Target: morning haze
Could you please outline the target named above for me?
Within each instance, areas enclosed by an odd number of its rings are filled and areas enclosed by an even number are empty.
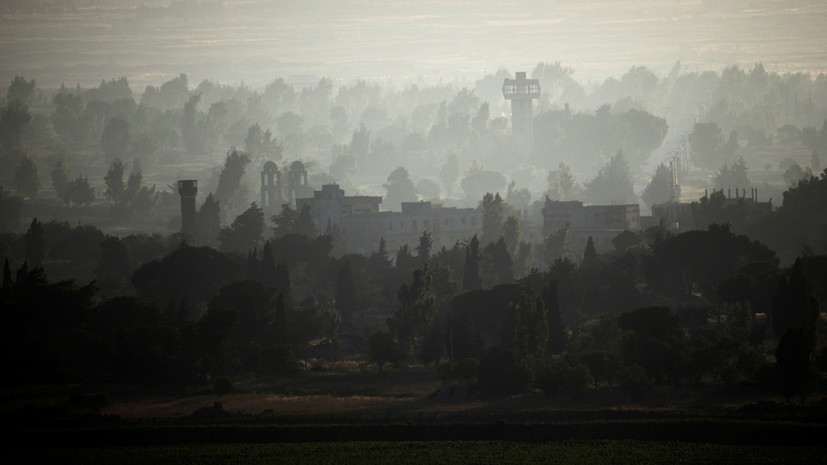
[[[0,182],[0,253],[4,266],[0,303],[3,380],[0,416],[12,427],[7,455],[17,463],[119,461],[141,457],[155,463],[263,460],[267,463],[543,462],[573,457],[602,463],[657,462],[667,457],[702,463],[823,462],[827,279],[827,4],[814,1],[493,2],[8,0],[0,4]]]

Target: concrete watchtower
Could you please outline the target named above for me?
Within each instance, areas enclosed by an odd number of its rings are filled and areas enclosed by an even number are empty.
[[[181,232],[188,235],[193,236],[195,232],[196,214],[195,199],[197,192],[197,180],[178,180],[178,190],[181,200]]]
[[[519,148],[527,155],[533,143],[533,99],[540,98],[540,87],[539,80],[535,79],[526,79],[526,72],[516,72],[516,79],[511,79],[505,78],[503,86],[503,94],[504,98],[511,101],[512,123],[512,137]]]

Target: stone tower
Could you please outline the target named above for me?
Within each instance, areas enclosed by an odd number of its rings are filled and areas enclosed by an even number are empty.
[[[195,200],[197,192],[197,180],[178,180],[178,190],[181,200],[181,232],[190,236],[195,236],[196,211]]]
[[[503,94],[504,98],[511,101],[512,122],[512,138],[516,147],[524,157],[529,155],[533,142],[533,100],[540,97],[540,90],[539,79],[526,79],[526,72],[516,72],[516,79],[504,79]]]

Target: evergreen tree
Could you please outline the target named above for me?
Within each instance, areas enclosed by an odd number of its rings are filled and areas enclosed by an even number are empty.
[[[282,205],[282,209],[280,213],[271,217],[271,220],[274,224],[274,239],[276,239],[295,232],[295,225],[299,214],[287,203]]]
[[[259,279],[264,283],[268,285],[275,285],[276,273],[276,266],[272,249],[270,245],[270,241],[265,241],[261,256],[261,260],[259,264],[259,272],[260,274]]]
[[[543,256],[544,262],[548,267],[552,266],[557,259],[564,258],[568,256],[570,252],[571,245],[574,239],[571,233],[571,227],[567,222],[561,229],[548,235],[544,241],[543,248]]]
[[[237,217],[229,227],[222,228],[219,233],[220,250],[225,251],[241,251],[250,250],[256,247],[261,239],[264,226],[264,222],[262,209],[253,202],[247,210]]]
[[[340,317],[343,321],[348,319],[357,309],[356,289],[354,283],[351,270],[351,265],[349,260],[345,260],[344,264],[338,273],[336,283],[336,308]]]
[[[275,268],[273,284],[280,294],[284,296],[285,300],[289,302],[291,287],[290,273],[287,265],[283,262],[279,262]]]
[[[63,199],[65,203],[69,204],[69,199],[67,195],[67,191],[71,182],[69,172],[65,165],[63,158],[61,156],[55,163],[54,169],[50,173],[53,187],[57,195],[57,197]]]
[[[495,242],[502,236],[502,232],[504,217],[504,203],[498,192],[495,196],[487,192],[482,199],[483,218],[481,243],[484,245]]]
[[[790,271],[789,277],[781,279],[775,296],[772,302],[772,325],[777,335],[784,337],[792,329],[798,330],[798,334],[803,335],[807,347],[811,354],[815,351],[817,339],[817,325],[820,306],[818,299],[814,294],[804,275],[802,263],[800,256],[794,263]]]
[[[211,191],[198,211],[196,217],[195,237],[194,238],[197,244],[214,246],[217,242],[221,228],[220,217],[220,206],[219,201],[214,198]]]
[[[641,196],[644,202],[651,207],[657,204],[662,204],[670,202],[676,202],[680,200],[680,186],[673,184],[673,177],[671,169],[662,163],[656,169],[655,173],[650,182],[644,190]]]
[[[413,354],[414,350],[420,343],[422,339],[422,331],[432,323],[437,311],[436,303],[430,291],[432,279],[427,266],[414,270],[412,283],[404,282],[397,293],[399,306],[387,323],[388,327],[396,342],[409,360]]]
[[[520,241],[520,222],[516,215],[510,215],[505,221],[502,230],[502,238],[504,239],[507,250],[513,257],[517,252]]]
[[[90,185],[86,176],[78,176],[75,180],[70,183],[66,191],[65,201],[68,203],[70,202],[76,205],[89,205],[95,198],[95,189]]]
[[[123,180],[124,172],[124,166],[122,161],[116,158],[112,163],[104,179],[106,187],[105,195],[109,199],[116,205],[122,202],[126,187]]]
[[[782,336],[775,355],[779,379],[779,389],[789,402],[793,396],[799,396],[802,402],[811,389],[813,384],[812,367],[812,352],[807,343],[808,336],[805,330],[798,328],[791,328]]]
[[[222,206],[225,215],[233,214],[237,205],[241,202],[244,195],[242,187],[242,179],[245,173],[246,167],[250,160],[247,154],[236,150],[231,150],[226,156],[224,165],[219,175],[218,185],[214,194],[216,199]]]
[[[129,151],[131,139],[130,126],[127,120],[120,118],[110,118],[104,127],[101,137],[100,144],[104,151],[105,158],[108,160],[122,159]]]
[[[534,293],[530,288],[524,288],[521,292],[518,301],[511,304],[512,310],[515,314],[514,339],[515,352],[521,361],[525,362],[541,360],[547,351],[549,341],[549,331],[547,311],[542,298]]]
[[[19,224],[23,201],[22,197],[10,193],[0,185],[0,231],[15,230]]]
[[[198,118],[197,107],[201,97],[200,92],[190,96],[183,109],[181,132],[182,139],[187,153],[193,155],[198,155],[202,153],[204,149],[204,142],[202,126]]]
[[[294,233],[310,237],[315,237],[317,233],[316,228],[310,213],[310,205],[305,204],[297,215],[296,220],[293,226],[293,231]]]
[[[32,221],[28,230],[25,235],[24,240],[25,253],[26,263],[32,268],[38,268],[42,266],[44,262],[46,250],[46,245],[44,235],[44,230],[41,222],[35,217]]]
[[[387,183],[383,185],[387,192],[385,199],[386,208],[391,211],[401,211],[401,202],[415,202],[418,198],[417,192],[408,172],[404,167],[399,167],[391,172],[387,179]]]
[[[22,138],[27,128],[31,125],[32,119],[27,106],[24,104],[11,104],[0,110],[0,147],[5,152],[12,152],[20,149],[22,145]]]
[[[547,313],[548,341],[547,349],[548,353],[552,355],[562,353],[565,348],[566,338],[565,326],[563,326],[557,288],[559,283],[554,279],[542,291],[542,296]]]
[[[28,81],[22,76],[15,76],[8,87],[6,97],[8,104],[13,105],[29,105],[36,88],[36,83],[34,79]]]
[[[508,251],[502,236],[496,243],[489,243],[483,250],[480,262],[480,273],[484,288],[488,288],[500,284],[510,283],[513,279],[513,262],[511,256]]]
[[[605,166],[601,168],[598,174],[593,180],[586,184],[585,198],[591,203],[596,205],[621,204],[630,203],[634,202],[636,198],[634,192],[629,166],[622,151],[618,151],[616,155],[611,158]]]
[[[466,248],[463,276],[463,288],[466,292],[469,291],[481,288],[480,271],[480,260],[479,241],[475,234],[470,241]]]
[[[35,163],[28,155],[24,155],[14,172],[13,183],[16,190],[27,197],[32,198],[36,197],[40,188],[40,181]]]
[[[720,128],[716,122],[701,122],[695,124],[692,132],[688,138],[692,153],[692,161],[697,166],[708,169],[713,169],[720,161],[720,151],[723,144],[723,136]]]
[[[376,278],[383,276],[391,267],[392,263],[388,255],[384,238],[381,238],[378,250],[371,253],[369,260],[372,275]]]
[[[423,232],[419,239],[419,243],[417,247],[416,246],[418,266],[423,266],[429,263],[430,257],[432,244],[431,235],[429,231],[423,231]]]
[[[583,261],[581,267],[584,268],[592,268],[596,266],[599,262],[594,241],[591,235],[588,238],[586,246],[584,252]]]
[[[548,178],[548,188],[546,195],[552,200],[559,200],[563,201],[578,200],[582,198],[583,188],[577,181],[569,166],[565,162],[560,162],[557,169],[549,171]]]

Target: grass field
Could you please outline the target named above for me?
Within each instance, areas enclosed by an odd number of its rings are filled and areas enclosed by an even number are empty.
[[[352,464],[375,463],[411,464],[434,463],[471,464],[528,464],[533,463],[612,464],[666,463],[679,464],[814,464],[827,463],[827,456],[823,447],[738,446],[681,442],[619,441],[606,440],[531,443],[492,441],[367,442],[292,443],[284,444],[236,444],[135,447],[69,448],[38,450],[33,449],[2,454],[4,463],[59,463],[64,464],[117,463],[123,465],[152,463],[157,465],[168,464]]]

